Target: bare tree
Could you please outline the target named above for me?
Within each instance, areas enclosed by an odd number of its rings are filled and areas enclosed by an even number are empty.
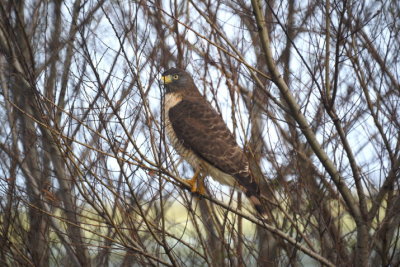
[[[326,266],[396,266],[400,264],[400,195],[399,191],[400,163],[400,68],[399,3],[395,1],[327,1],[323,2],[281,1],[177,1],[20,1],[0,1],[0,105],[0,213],[0,260],[2,265],[65,266],[307,266],[312,264]],[[249,157],[252,171],[260,182],[269,214],[269,221],[260,220],[242,194],[208,179],[206,196],[193,195],[184,179],[192,177],[193,171],[168,144],[162,119],[163,89],[158,80],[162,71],[175,66],[183,68],[192,74],[198,87],[222,116]]]

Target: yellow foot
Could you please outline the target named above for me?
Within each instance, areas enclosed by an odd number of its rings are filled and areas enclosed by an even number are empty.
[[[197,170],[192,178],[186,182],[190,185],[191,191],[193,193],[197,193],[204,196],[205,192],[204,177],[199,176],[201,171]]]

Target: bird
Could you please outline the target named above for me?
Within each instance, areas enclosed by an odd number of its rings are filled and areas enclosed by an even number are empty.
[[[248,158],[243,150],[237,143],[233,135],[220,115],[200,92],[196,86],[192,76],[187,72],[179,68],[170,68],[162,74],[161,78],[165,91],[163,108],[165,131],[172,146],[180,156],[190,164],[194,170],[194,175],[188,182],[193,193],[205,194],[204,176],[210,176],[222,184],[229,186],[244,192],[256,210],[256,211],[265,216],[266,212],[261,200],[260,187],[250,170]]]

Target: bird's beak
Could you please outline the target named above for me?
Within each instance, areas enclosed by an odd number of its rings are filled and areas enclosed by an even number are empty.
[[[172,82],[172,76],[170,75],[165,75],[167,76],[163,76],[162,75],[161,80],[164,84],[168,84]]]

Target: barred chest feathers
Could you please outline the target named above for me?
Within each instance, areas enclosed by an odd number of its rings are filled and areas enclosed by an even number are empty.
[[[164,115],[164,121],[166,129],[167,136],[171,144],[180,156],[181,156],[191,164],[195,168],[199,167],[197,163],[197,156],[191,151],[183,146],[182,141],[178,139],[176,135],[170,120],[169,117],[169,110],[179,103],[182,99],[181,95],[177,93],[167,93],[165,96],[165,101],[164,105],[165,110]]]
[[[232,176],[221,171],[207,162],[199,158],[194,152],[187,148],[183,144],[183,140],[179,140],[175,133],[173,127],[169,118],[169,110],[179,103],[182,99],[182,96],[178,93],[174,92],[170,92],[165,95],[164,109],[164,121],[165,125],[166,133],[171,144],[180,156],[182,157],[196,170],[200,168],[204,174],[210,175],[216,180],[223,184],[231,186],[235,186],[235,180]]]

